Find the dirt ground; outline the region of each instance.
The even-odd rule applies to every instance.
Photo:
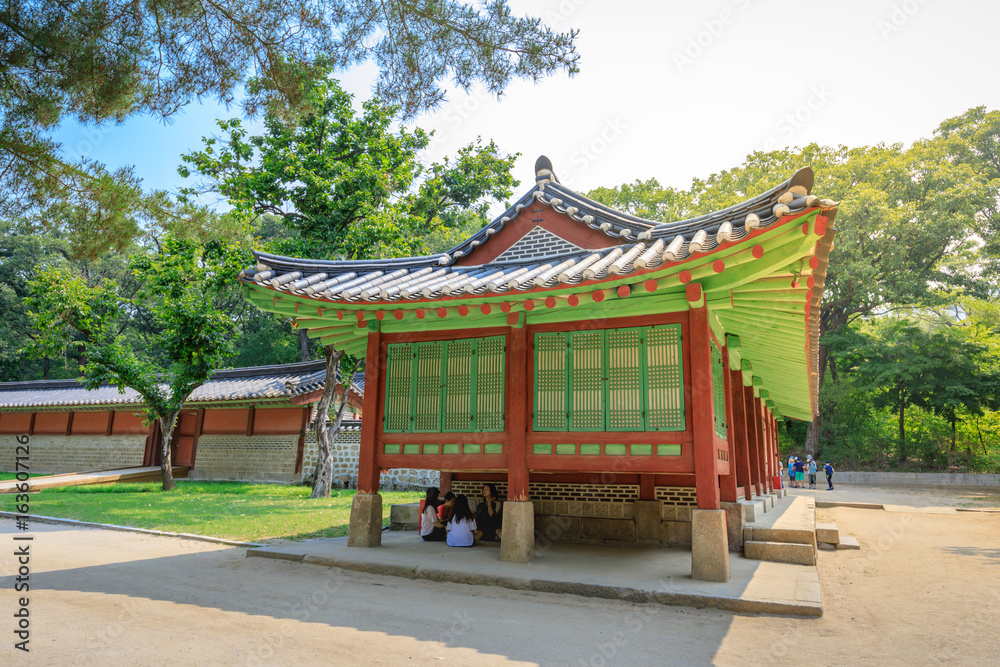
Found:
[[[379,577],[265,559],[245,559],[244,550],[176,539],[38,524],[31,525],[31,654],[15,651],[12,633],[17,597],[12,576],[0,577],[0,635],[0,664],[164,665],[169,664],[325,664],[392,665],[405,664],[726,665],[903,665],[991,663],[1000,652],[1000,513],[929,513],[916,506],[914,511],[824,509],[844,534],[858,537],[861,551],[820,552],[818,563],[826,613],[819,619],[736,614],[717,610],[633,604],[568,596]],[[13,522],[0,521],[0,576],[15,572]]]

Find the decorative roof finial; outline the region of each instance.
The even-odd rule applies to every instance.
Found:
[[[554,173],[551,161],[546,156],[542,155],[536,159],[535,166],[535,174],[536,182],[543,183],[547,183],[552,182],[559,183],[558,179]]]

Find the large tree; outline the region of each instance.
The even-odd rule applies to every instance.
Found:
[[[400,106],[409,117],[442,101],[446,79],[464,90],[477,81],[499,96],[514,78],[537,79],[558,71],[577,72],[576,32],[555,33],[538,19],[513,16],[504,0],[493,0],[479,7],[455,0],[312,0],[292,3],[270,0],[230,3],[211,0],[133,2],[129,0],[9,0],[0,10],[0,218],[15,212],[34,211],[44,218],[50,205],[71,205],[98,220],[111,240],[135,233],[135,220],[154,213],[163,198],[146,196],[131,168],[111,170],[92,160],[66,155],[50,133],[65,119],[94,126],[121,122],[139,113],[167,120],[192,101],[211,97],[228,105],[241,99],[250,114],[265,108],[280,109],[284,118],[293,119],[308,108],[304,83],[326,69],[340,70],[371,61],[379,68],[375,91],[378,97]]]
[[[123,392],[127,387],[136,391],[145,404],[150,422],[159,422],[163,490],[173,489],[170,445],[177,418],[185,402],[234,351],[234,321],[215,301],[232,284],[232,277],[249,258],[237,247],[215,242],[204,245],[167,236],[155,254],[138,253],[130,259],[130,268],[140,287],[134,298],[123,298],[118,287],[112,280],[93,285],[64,266],[47,267],[29,284],[33,295],[27,300],[38,336],[27,349],[35,357],[58,356],[66,346],[82,338],[86,351],[82,382],[89,390],[110,383]],[[122,335],[121,321],[132,317],[149,322],[156,354],[151,354],[147,346]]]

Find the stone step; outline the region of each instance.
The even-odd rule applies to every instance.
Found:
[[[850,549],[861,549],[860,545],[858,541],[855,537],[848,536],[840,537],[840,541],[837,545],[837,550]]]
[[[839,531],[835,523],[816,523],[816,538],[817,542],[835,545],[840,543]]]
[[[806,565],[816,565],[816,551],[814,545],[782,542],[762,541],[753,540],[744,542],[744,554],[747,559],[771,562],[790,563]]]

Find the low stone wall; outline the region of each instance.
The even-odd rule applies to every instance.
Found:
[[[959,473],[909,473],[836,471],[833,478],[834,484],[895,485],[918,486],[950,486],[973,487],[1000,487],[1000,475],[994,474]],[[825,477],[820,470],[819,478],[825,482]]]
[[[202,435],[198,440],[195,467],[189,475],[189,479],[225,481],[226,480],[242,481],[289,482],[298,481],[299,476],[295,474],[295,465],[298,439],[298,435],[264,436],[220,435]]]
[[[340,431],[333,444],[334,467],[333,474],[334,485],[343,488],[357,488],[357,473],[359,460],[360,438],[360,431]],[[382,473],[380,479],[380,488],[388,490],[403,490],[424,489],[429,486],[439,486],[439,472],[435,470],[411,469],[392,469]],[[302,474],[302,479],[311,478],[315,469],[317,454],[317,445],[314,433],[310,431],[307,435]]]
[[[60,435],[32,435],[29,440],[29,458],[26,462],[32,474],[53,473],[84,472],[142,466],[145,447],[145,435],[95,435],[91,436],[81,435],[68,436]],[[13,436],[2,436],[10,439],[0,447],[0,470],[14,473],[16,464],[15,454],[16,442]]]

